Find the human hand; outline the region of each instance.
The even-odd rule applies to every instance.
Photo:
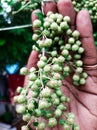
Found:
[[[71,28],[73,29],[77,29],[80,33],[80,39],[85,50],[84,54],[82,58],[85,68],[84,66],[84,71],[88,73],[88,77],[86,80],[86,84],[82,86],[76,87],[73,84],[71,79],[72,77],[70,76],[64,79],[63,83],[62,90],[66,96],[70,97],[69,110],[67,111],[75,113],[76,118],[76,122],[80,127],[81,130],[96,130],[97,128],[97,87],[97,71],[96,73],[97,65],[96,67],[97,61],[97,57],[96,48],[94,43],[92,26],[90,18],[88,11],[83,10],[76,14],[72,5],[71,0],[59,0],[57,6],[53,1],[51,2],[46,2],[44,6],[44,11],[45,15],[48,11],[56,12],[57,11],[63,15],[64,16],[70,16],[71,20]],[[35,51],[32,51],[30,57],[29,56],[27,67],[30,68],[33,66],[36,66],[38,59],[38,55],[39,53]],[[63,130],[63,128],[58,124],[56,127],[52,128],[52,130]],[[33,11],[32,17],[32,21],[36,19],[35,13]],[[24,81],[27,82],[27,81],[28,80]],[[50,129],[45,129],[48,130]]]

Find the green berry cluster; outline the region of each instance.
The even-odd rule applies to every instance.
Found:
[[[45,16],[44,21],[42,24],[41,20],[37,19],[33,22],[33,27],[37,29],[33,35],[32,37],[36,44],[33,47],[34,50],[41,50],[37,64],[37,69],[34,67],[30,68],[29,70],[25,67],[21,68],[20,73],[24,75],[27,75],[28,77],[29,82],[26,88],[18,87],[17,90],[18,95],[14,97],[14,101],[18,104],[16,109],[17,113],[24,115],[22,116],[23,120],[27,122],[27,126],[22,126],[22,130],[29,130],[29,122],[33,121],[32,122],[32,126],[33,125],[39,130],[45,130],[46,127],[52,128],[53,127],[60,123],[63,126],[64,130],[74,129],[75,130],[80,130],[80,128],[74,123],[75,121],[75,117],[73,113],[70,113],[66,114],[66,112],[68,108],[68,104],[70,100],[62,91],[61,86],[62,88],[62,81],[65,77],[70,76],[71,76],[73,84],[76,86],[83,85],[85,84],[87,76],[89,76],[83,70],[83,63],[81,59],[84,49],[81,45],[81,41],[79,39],[80,33],[76,30],[72,31],[70,28],[70,17],[66,16],[64,18],[61,14],[57,13],[48,12],[46,18]],[[40,116],[48,122],[46,123],[40,120]],[[64,116],[64,118],[62,119],[58,119],[62,116]]]
[[[93,23],[96,23],[97,21],[97,1],[95,0],[79,0],[81,1],[77,0],[72,0],[72,2],[76,11],[78,12],[83,9],[85,9],[89,11],[91,18]]]

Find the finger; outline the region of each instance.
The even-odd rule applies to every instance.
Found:
[[[36,67],[37,65],[38,58],[39,52],[33,50],[30,55],[28,60],[27,67],[29,69],[32,67]]]
[[[64,16],[69,16],[71,20],[71,24],[70,22],[71,25],[71,28],[74,28],[75,24],[76,13],[75,13],[73,5],[71,1],[72,0],[59,0],[57,4],[58,12],[60,13]]]
[[[94,42],[93,33],[92,25],[90,17],[89,12],[85,10],[83,10],[79,12],[77,16],[76,23],[77,29],[80,33],[80,39],[82,43],[82,45],[85,50],[83,57],[83,61],[85,65],[93,65],[97,63],[97,54],[96,47]]]
[[[53,1],[55,0],[50,0],[52,1],[48,1],[44,2],[43,9],[44,14],[45,14],[46,16],[47,12],[52,11],[54,13],[58,12],[57,11],[57,6],[55,2]]]

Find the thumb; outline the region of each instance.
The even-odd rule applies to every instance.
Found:
[[[37,65],[38,57],[39,53],[40,52],[36,51],[33,50],[30,55],[28,60],[27,67],[29,69],[32,67],[36,67]]]
[[[85,50],[84,54],[82,58],[85,65],[95,65],[97,62],[97,54],[96,47],[94,42],[93,33],[92,25],[90,17],[89,12],[85,10],[83,10],[78,13],[76,21],[77,29],[80,33],[80,39],[82,43],[82,45]]]

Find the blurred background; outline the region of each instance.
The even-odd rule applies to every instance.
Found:
[[[23,86],[24,78],[24,76],[20,75],[19,71],[21,67],[25,66],[27,62],[27,60],[32,49],[32,45],[35,43],[32,40],[32,36],[31,17],[31,13],[34,9],[39,8],[41,8],[41,0],[1,0],[0,5],[0,130],[20,130],[20,126],[25,122],[22,122],[21,118],[15,111],[15,107],[13,103],[12,104],[12,99],[15,94],[16,88],[19,86]],[[72,0],[76,13],[77,12],[83,8],[89,10],[93,26],[93,30],[95,31],[93,33],[94,37],[96,47],[97,45],[97,0]]]

